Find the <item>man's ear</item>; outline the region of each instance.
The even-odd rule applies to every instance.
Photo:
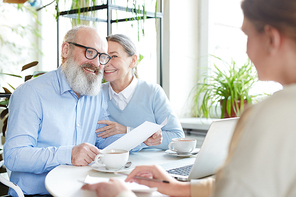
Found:
[[[136,54],[132,56],[132,60],[130,66],[128,67],[133,68],[137,65],[137,55]]]
[[[69,54],[70,48],[70,44],[66,42],[63,42],[62,47],[62,49],[61,54],[64,59],[67,59]]]
[[[281,34],[277,29],[269,25],[266,25],[264,28],[265,33],[267,37],[267,42],[269,43],[267,43],[269,48],[268,48],[270,52],[275,51],[280,48],[281,42],[281,38],[282,40]]]

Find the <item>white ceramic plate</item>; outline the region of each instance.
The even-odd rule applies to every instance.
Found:
[[[118,170],[109,170],[104,167],[105,166],[100,166],[96,164],[93,164],[91,165],[92,169],[93,169],[100,172],[107,172],[111,173],[118,172],[130,171],[128,170],[132,169],[132,163],[128,168],[124,167]]]
[[[165,153],[169,155],[180,157],[188,157],[198,154],[198,153],[200,150],[200,148],[195,148],[191,153],[185,154],[179,154],[176,152],[170,150],[166,150]]]

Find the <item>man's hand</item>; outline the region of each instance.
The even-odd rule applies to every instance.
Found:
[[[71,159],[72,165],[77,166],[85,166],[92,162],[97,154],[99,153],[99,149],[95,146],[91,144],[87,143],[83,143],[73,147],[72,152]]]
[[[100,134],[97,134],[98,137],[106,138],[113,135],[118,134],[125,134],[128,128],[116,122],[113,122],[109,120],[102,120],[97,122],[99,124],[106,124],[107,126],[97,129],[95,132]],[[99,133],[100,132],[102,133]]]
[[[159,130],[156,132],[145,141],[143,142],[148,146],[155,146],[161,144],[162,142],[163,137],[162,136],[162,132],[163,131]]]

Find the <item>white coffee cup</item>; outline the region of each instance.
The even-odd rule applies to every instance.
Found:
[[[174,138],[173,137],[172,142],[169,143],[168,148],[172,151],[177,152],[179,154],[186,154],[190,153],[195,149],[196,145],[196,140],[191,138]]]
[[[106,166],[104,167],[108,170],[118,170],[122,168],[127,162],[129,157],[129,151],[128,151],[121,149],[106,149],[108,150],[103,150],[97,155],[96,156],[94,160],[97,165],[102,166]]]

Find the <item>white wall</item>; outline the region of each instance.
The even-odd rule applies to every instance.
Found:
[[[194,0],[179,1],[173,0],[164,0],[165,7],[164,12],[164,71],[163,69],[164,77],[164,83],[163,87],[168,96],[175,111],[179,117],[190,117],[192,99],[189,96],[191,90],[196,83],[197,71],[199,60],[199,5],[200,1]]]

